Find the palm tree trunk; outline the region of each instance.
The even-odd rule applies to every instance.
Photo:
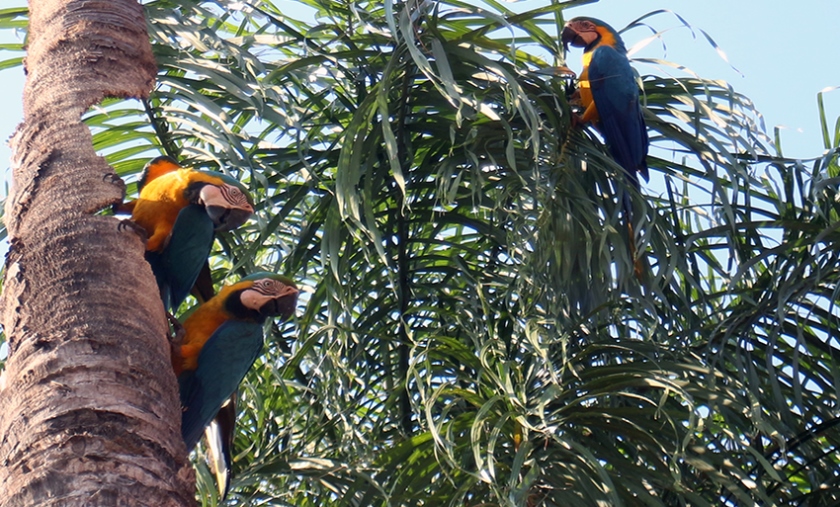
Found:
[[[39,505],[193,505],[194,480],[179,433],[180,413],[175,379],[169,364],[166,320],[151,270],[143,258],[143,244],[131,229],[119,230],[116,218],[94,214],[123,197],[125,185],[93,148],[91,133],[79,118],[90,107],[109,97],[147,97],[156,72],[142,9],[135,0],[31,0],[23,121],[13,138],[13,186],[6,204],[6,220],[10,241],[1,314],[10,351],[0,389],[0,506]]]

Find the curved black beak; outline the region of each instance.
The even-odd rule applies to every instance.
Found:
[[[288,291],[282,296],[268,301],[261,307],[259,312],[262,317],[279,316],[284,320],[289,320],[294,314],[297,302],[298,292],[295,288],[293,291]]]
[[[246,222],[250,217],[252,213],[248,210],[227,208],[219,206],[207,206],[206,211],[208,215],[214,223],[214,230],[220,232],[229,231],[237,228]]]
[[[570,43],[574,43],[575,40],[578,36],[577,32],[569,26],[565,25],[561,33],[561,41],[564,48],[564,52],[568,52],[568,47]]]

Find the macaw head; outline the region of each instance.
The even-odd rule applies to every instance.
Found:
[[[202,205],[213,222],[216,231],[229,231],[237,228],[247,221],[254,211],[254,202],[249,192],[240,182],[224,174],[211,171],[194,171],[195,174],[191,177],[192,181],[185,192],[185,196],[191,203]]]
[[[614,29],[602,21],[594,18],[584,17],[577,17],[568,21],[565,25],[561,33],[561,40],[566,51],[570,43],[573,47],[581,47],[588,51],[598,45],[607,45],[626,52],[622,39]]]
[[[278,316],[286,320],[293,316],[299,291],[296,285],[289,279],[283,276],[266,272],[257,272],[246,277],[235,284],[222,290],[230,293],[225,302],[225,307],[228,312],[240,319],[261,322],[270,317]]]
[[[202,205],[213,222],[215,231],[230,231],[240,226],[254,213],[254,202],[249,192],[239,181],[219,172],[194,170],[189,169],[187,178],[189,182],[184,194],[185,198],[192,204]],[[138,189],[142,190],[147,183],[165,174],[184,169],[176,160],[167,156],[160,156],[153,159],[146,164],[138,184]]]

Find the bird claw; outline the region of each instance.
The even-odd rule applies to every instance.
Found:
[[[575,113],[571,113],[571,127],[574,128],[582,128],[586,126],[586,123],[581,116]]]
[[[103,180],[112,184],[124,186],[124,182],[120,176],[115,173],[105,173],[102,178]]]
[[[122,219],[117,226],[118,231],[122,232],[126,229],[130,229],[138,235],[145,245],[147,242],[149,237],[147,231],[141,226],[133,221],[129,219]]]
[[[177,318],[170,312],[166,312],[166,316],[169,323],[171,327],[173,334],[169,338],[170,343],[175,347],[180,347],[183,341],[185,334],[185,330],[183,326]]]

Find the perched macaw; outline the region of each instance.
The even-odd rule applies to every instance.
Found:
[[[194,286],[209,287],[206,298],[212,297],[212,281],[196,284],[200,271],[209,276],[209,266],[205,267],[212,245],[215,231],[229,231],[242,225],[254,212],[254,203],[249,193],[241,183],[221,173],[183,168],[172,158],[161,155],[148,163],[138,184],[139,194],[138,200],[122,205],[119,210],[132,212],[132,220],[147,232],[147,258],[156,276],[165,307],[175,310]]]
[[[207,460],[216,479],[220,502],[225,499],[229,490],[231,478],[233,443],[235,432],[235,422],[237,411],[237,391],[235,390],[228,399],[224,401],[214,417],[204,430],[207,454]],[[203,304],[215,295],[212,285],[212,280],[209,270],[209,264],[205,263],[192,292],[199,304]],[[198,286],[202,284],[207,284],[206,288]]]
[[[561,39],[565,48],[569,45],[584,48],[583,69],[579,77],[580,101],[585,110],[578,121],[592,124],[601,132],[614,158],[624,170],[630,183],[635,187],[639,186],[637,173],[648,181],[648,170],[646,159],[649,143],[648,135],[639,100],[639,90],[622,39],[614,29],[602,21],[586,17],[577,17],[568,21],[562,30]]]
[[[184,409],[182,417],[182,435],[189,451],[195,446],[205,428],[236,389],[262,350],[263,342],[263,323],[269,316],[279,316],[286,320],[293,315],[299,291],[292,281],[279,275],[259,271],[232,285],[224,287],[217,295],[197,308],[183,323],[183,342],[173,350],[173,367],[179,381],[181,402]]]
[[[237,411],[237,391],[234,391],[228,399],[223,403],[214,417],[205,429],[204,434],[208,456],[207,460],[216,479],[220,502],[225,499],[229,490],[231,477],[233,444],[235,433],[235,422]],[[192,293],[200,305],[212,298],[215,294],[213,287],[209,264],[205,263],[193,289]]]
[[[577,17],[567,21],[560,36],[566,50],[569,45],[584,48],[583,69],[579,77],[579,100],[585,111],[576,121],[583,123],[592,123],[603,136],[614,159],[623,169],[629,183],[635,188],[639,188],[638,174],[648,181],[648,169],[646,160],[649,144],[649,139],[640,104],[638,87],[622,39],[612,27],[597,19],[585,17]],[[643,282],[645,269],[642,260],[637,257],[634,235],[632,204],[629,192],[620,192],[628,233],[628,241],[636,278]]]

